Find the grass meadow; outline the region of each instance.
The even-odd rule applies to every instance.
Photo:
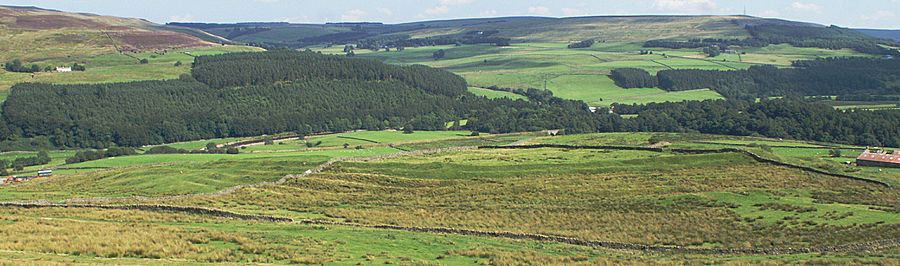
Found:
[[[533,150],[483,150],[447,153],[418,157],[406,157],[372,162],[340,163],[323,173],[290,181],[286,185],[251,189],[223,197],[201,197],[167,203],[221,207],[237,206],[240,211],[274,213],[306,218],[315,217],[359,223],[433,227],[447,227],[560,235],[595,240],[664,245],[747,248],[823,246],[879,239],[886,235],[898,235],[896,207],[900,199],[893,190],[875,185],[758,163],[740,154],[687,155],[634,151],[537,149]]]
[[[159,265],[185,264],[196,265],[298,264],[331,264],[344,265],[367,264],[434,265],[520,265],[524,264],[577,265],[615,264],[638,265],[650,263],[681,264],[711,263],[716,264],[751,265],[764,260],[780,263],[890,263],[899,260],[896,256],[880,256],[869,254],[812,254],[780,256],[744,256],[684,255],[628,252],[589,248],[564,244],[479,237],[368,229],[351,227],[250,222],[161,212],[53,208],[39,209],[24,209],[8,208],[0,211],[0,263],[19,265],[87,265],[110,264]]]
[[[799,48],[786,45],[779,45],[743,50],[743,55],[723,55],[713,58],[706,58],[699,49],[655,49],[653,55],[640,55],[641,45],[633,43],[600,42],[590,49],[567,49],[565,43],[517,43],[507,47],[498,47],[487,45],[437,46],[408,48],[402,51],[384,51],[356,50],[360,57],[371,58],[394,64],[422,64],[445,69],[462,76],[474,87],[546,88],[559,97],[584,101],[593,106],[608,106],[613,103],[639,103],[694,100],[718,99],[722,96],[712,90],[702,90],[678,92],[668,92],[654,88],[623,89],[615,85],[607,76],[612,69],[629,67],[642,68],[652,73],[668,69],[699,69],[726,70],[745,69],[757,64],[770,64],[787,67],[794,61],[837,56],[864,56],[849,50],[832,50],[812,48]],[[470,89],[473,93],[490,97],[502,97],[499,93],[475,89]],[[332,47],[325,49],[313,49],[325,53],[342,54],[343,47]],[[446,57],[439,60],[432,59],[432,53],[441,49],[446,51]]]
[[[696,247],[753,248],[820,247],[884,239],[900,233],[900,195],[891,188],[759,163],[741,154],[680,154],[665,152],[601,150],[543,149],[484,149],[411,156],[364,162],[339,162],[323,172],[277,185],[241,189],[228,195],[205,195],[169,200],[127,200],[120,203],[158,203],[185,206],[202,206],[246,213],[369,224],[456,228],[569,236],[587,240]],[[263,223],[139,211],[5,208],[0,211],[0,262],[16,264],[36,259],[70,263],[102,263],[111,258],[137,264],[197,263],[422,264],[604,264],[664,262],[673,264],[718,263],[753,264],[763,259],[789,263],[895,261],[899,255],[892,251],[862,254],[806,254],[786,256],[703,256],[614,251],[551,243],[346,227]],[[357,132],[311,137],[323,141],[323,148],[246,150],[240,155],[141,155],[106,159],[59,167],[99,169],[61,170],[57,176],[0,188],[0,200],[60,200],[76,198],[142,195],[155,196],[211,192],[237,185],[277,180],[285,175],[301,173],[333,157],[380,155],[406,150],[519,143],[648,146],[653,138],[672,147],[738,147],[799,160],[807,154],[794,149],[827,151],[828,144],[758,138],[668,133],[608,133],[549,137],[539,133],[467,137],[467,132],[417,132],[411,135],[393,131]],[[367,143],[365,149],[343,148],[343,143],[354,140]]]
[[[182,74],[190,73],[190,68],[193,61],[193,56],[210,55],[232,52],[253,51],[259,51],[259,48],[243,46],[211,46],[213,47],[190,48],[170,50],[165,53],[147,52],[130,54],[132,57],[117,53],[91,54],[76,57],[64,56],[25,62],[27,64],[37,64],[43,66],[71,65],[77,63],[84,65],[87,70],[83,72],[70,72],[66,73],[46,72],[37,73],[33,76],[29,73],[14,73],[0,70],[0,92],[6,95],[11,87],[16,84],[25,82],[71,84],[123,82],[131,81],[168,79],[178,78]],[[148,64],[140,64],[137,58],[150,60]],[[174,66],[177,61],[182,61],[182,65],[178,67]]]

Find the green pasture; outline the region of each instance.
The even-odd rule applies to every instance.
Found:
[[[409,264],[418,265],[435,264],[460,265],[507,264],[570,264],[671,263],[753,263],[763,259],[791,264],[827,261],[838,263],[896,262],[897,257],[860,254],[839,255],[831,254],[764,256],[734,255],[730,256],[682,255],[606,250],[566,244],[496,238],[371,229],[343,226],[306,225],[241,221],[187,215],[134,211],[54,209],[27,210],[23,209],[7,209],[0,213],[6,220],[0,220],[0,228],[16,236],[25,233],[16,229],[26,226],[38,234],[55,229],[54,238],[70,244],[62,246],[42,244],[42,238],[10,238],[0,241],[1,246],[17,241],[8,249],[0,251],[0,263],[20,265],[39,261],[43,264],[89,265],[113,263],[118,264],[155,265],[188,264],[192,265],[299,264],[326,264],[345,265],[368,264]],[[77,230],[113,232],[131,228],[123,233],[96,237],[99,241],[85,241]],[[161,244],[178,245],[178,249],[159,249],[136,236],[152,238]],[[118,257],[99,255],[117,253],[117,248],[126,248],[137,252]],[[133,230],[136,226],[147,230]]]
[[[607,76],[612,69],[630,67],[646,69],[652,73],[668,69],[695,69],[726,70],[745,69],[755,64],[772,64],[789,68],[792,61],[835,56],[863,56],[858,53],[848,50],[832,50],[812,48],[800,48],[783,45],[775,45],[762,48],[742,50],[743,55],[725,54],[711,59],[702,54],[701,49],[654,49],[653,55],[639,55],[642,48],[639,43],[625,43],[601,42],[593,47],[585,49],[567,49],[565,43],[516,43],[508,47],[498,47],[489,45],[435,46],[408,48],[402,51],[385,51],[357,50],[357,56],[379,60],[393,64],[421,64],[445,69],[462,76],[474,87],[546,88],[554,92],[559,97],[584,101],[594,106],[607,106],[614,102],[630,104],[635,103],[715,99],[722,98],[718,93],[708,90],[677,92],[666,92],[655,88],[623,89],[615,85]],[[343,54],[343,46],[315,50],[335,54]],[[447,55],[436,61],[432,56],[435,51],[443,49]],[[477,94],[493,97],[500,97],[489,92],[469,89]]]
[[[0,69],[0,92],[6,92],[15,84],[25,82],[69,84],[102,83],[122,82],[144,80],[172,79],[177,78],[182,74],[190,73],[190,68],[193,61],[193,56],[210,55],[232,52],[258,51],[259,48],[243,46],[214,46],[208,47],[168,50],[166,53],[160,52],[128,53],[129,56],[118,53],[79,57],[68,57],[54,58],[32,62],[25,62],[26,65],[35,64],[42,66],[71,66],[74,62],[84,65],[87,70],[83,72],[71,72],[67,73],[45,72],[35,73],[33,77],[31,73],[10,73]],[[138,59],[147,59],[149,64],[140,64]],[[182,61],[182,65],[178,67],[174,66],[177,61]]]
[[[336,148],[343,147],[346,143],[349,149],[354,149],[358,146],[362,146],[366,147],[376,145],[383,145],[399,143],[418,142],[424,142],[468,137],[472,133],[468,131],[418,131],[408,134],[395,130],[386,130],[382,131],[360,131],[307,137],[304,141],[295,139],[275,141],[273,145],[251,145],[242,150],[246,152],[266,152],[289,151],[298,151],[309,150],[305,143],[315,143],[322,142],[314,148]]]
[[[527,100],[527,97],[517,94],[509,92],[492,90],[475,87],[468,87],[468,91],[476,95],[480,96],[484,96],[490,99],[505,98],[516,100],[518,99]]]
[[[655,102],[673,102],[693,100],[721,99],[722,97],[716,92],[708,89],[673,92],[669,92],[656,88],[640,88],[624,89],[616,85],[608,76],[602,75],[569,75],[557,77],[549,81],[547,87],[556,96],[563,98],[581,100],[592,106],[608,106],[613,103],[628,104],[641,104]]]
[[[757,162],[748,156],[737,153],[696,155],[660,152],[607,150],[544,149],[484,149],[395,158],[365,162],[340,162],[325,172],[290,181],[284,185],[248,190],[221,198],[207,197],[169,202],[173,204],[200,204],[255,213],[270,213],[290,207],[300,211],[281,214],[293,217],[318,217],[369,224],[390,224],[430,227],[445,227],[550,234],[602,241],[707,247],[790,247],[827,245],[877,239],[893,232],[894,225],[881,222],[898,216],[891,211],[898,199],[890,189],[863,182],[811,173]],[[783,198],[762,199],[726,198],[731,194],[750,195],[754,193],[777,195]],[[786,216],[798,216],[782,223],[776,222]],[[797,211],[802,215],[777,214]]]

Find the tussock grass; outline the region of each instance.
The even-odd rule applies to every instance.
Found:
[[[287,209],[302,213],[320,214],[333,219],[360,223],[431,227],[447,227],[560,235],[595,240],[662,245],[749,248],[826,246],[874,240],[900,235],[899,215],[890,208],[900,203],[900,195],[890,189],[861,182],[821,175],[758,163],[739,154],[685,155],[632,151],[612,151],[536,149],[532,150],[480,150],[362,163],[339,163],[327,172],[292,181],[284,186],[260,188],[219,198],[204,198],[176,203],[221,207],[254,205],[263,210]],[[803,208],[815,208],[824,212],[798,217],[796,222],[782,223],[755,201],[748,201],[738,196],[748,193],[762,193],[773,197],[762,202],[794,204],[796,200],[788,201],[784,193],[801,200]],[[854,210],[852,218],[825,213],[825,211]],[[677,200],[684,197],[697,197],[692,200]]]

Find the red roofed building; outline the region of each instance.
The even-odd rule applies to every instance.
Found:
[[[895,151],[892,153],[888,153],[884,151],[876,152],[872,152],[869,150],[865,150],[857,159],[857,165],[862,166],[882,167],[891,168],[900,168],[900,151]]]

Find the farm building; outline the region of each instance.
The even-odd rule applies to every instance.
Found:
[[[882,167],[891,168],[900,168],[900,151],[895,151],[892,153],[888,153],[885,151],[873,152],[869,150],[865,150],[857,159],[857,165],[862,166]]]
[[[70,67],[57,67],[56,70],[56,72],[72,72],[72,68]]]

